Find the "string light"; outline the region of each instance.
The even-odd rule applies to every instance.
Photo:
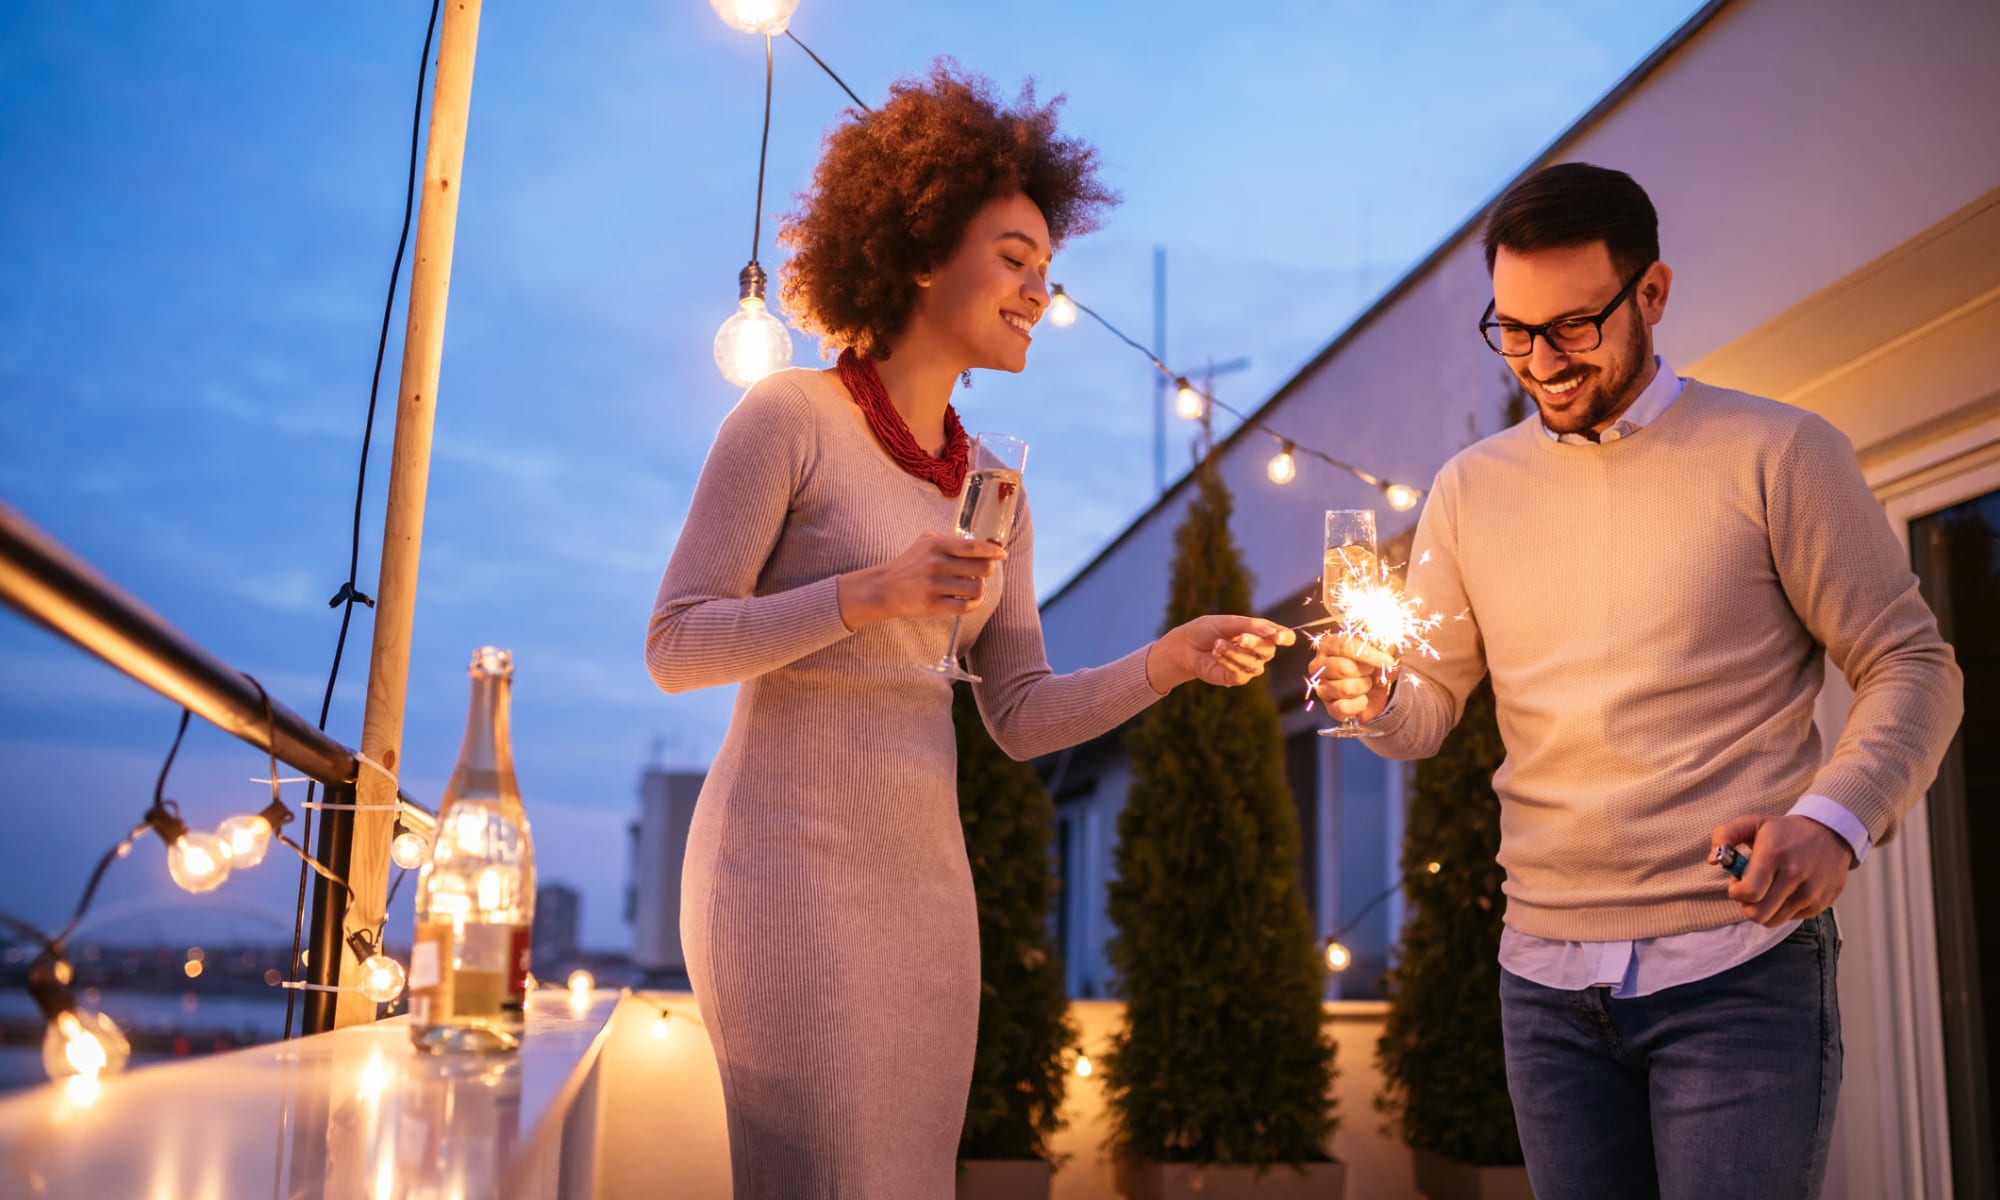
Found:
[[[239,815],[227,819],[218,827],[217,836],[228,849],[233,868],[249,869],[261,864],[266,855],[273,831],[271,823],[262,815]]]
[[[1272,458],[1267,466],[1267,475],[1275,484],[1284,485],[1290,483],[1296,476],[1295,444],[1289,440],[1284,440],[1278,453]]]
[[[725,378],[738,387],[747,388],[763,378],[790,365],[793,352],[789,329],[768,310],[764,297],[765,277],[762,268],[753,263],[744,268],[738,311],[723,322],[716,335],[713,348],[716,364]],[[754,271],[755,281],[748,279]]]
[[[28,990],[48,1023],[43,1040],[43,1064],[51,1080],[78,1076],[90,1079],[123,1070],[130,1056],[130,1043],[115,1022],[104,1014],[79,1006],[69,990],[75,971],[57,943],[30,929],[46,946],[29,969]]]
[[[364,996],[380,1005],[392,1002],[403,993],[406,983],[406,972],[399,962],[385,954],[377,952],[360,964],[360,978],[359,989]]]
[[[1391,507],[1397,511],[1407,511],[1414,507],[1422,493],[1415,489],[1403,484],[1391,483],[1382,488]]]
[[[587,970],[578,969],[571,972],[567,980],[567,986],[572,998],[580,997],[588,997],[595,987],[594,976]]]
[[[1352,954],[1340,941],[1329,940],[1326,946],[1325,956],[1328,968],[1335,972],[1341,972],[1347,969],[1352,963]]]
[[[428,859],[431,847],[430,842],[418,834],[405,830],[396,835],[391,845],[391,859],[397,866],[406,870],[418,868]]]
[[[1051,297],[1046,316],[1053,325],[1059,328],[1073,327],[1078,315],[1077,307],[1067,294],[1061,285],[1052,285]]]
[[[799,0],[710,0],[711,8],[730,28],[744,33],[771,36],[786,32],[789,21],[797,9]]]
[[[182,831],[169,842],[167,861],[169,872],[175,883],[190,894],[201,894],[214,890],[227,880],[232,870],[230,852],[223,840],[214,835],[185,830],[182,825]]]
[[[1188,420],[1200,420],[1207,410],[1206,400],[1202,393],[1196,390],[1185,377],[1176,377],[1174,381],[1175,387],[1175,403],[1177,415]]]
[[[757,258],[761,247],[761,213],[770,124],[773,58],[770,34],[782,31],[798,0],[710,0],[718,13],[739,30],[765,33],[766,65],[765,103],[750,260],[739,274],[739,310],[723,322],[714,340],[713,351],[718,370],[733,384],[743,389],[790,364],[792,357],[791,331],[768,310],[765,298],[767,277]],[[758,19],[737,25],[731,14],[747,14]],[[775,28],[757,27],[776,20]]]
[[[1090,1077],[1094,1070],[1092,1062],[1087,1054],[1079,1051],[1074,1068],[1075,1074],[1080,1077]]]
[[[663,1009],[650,1030],[654,1040],[663,1040],[670,1034],[669,1023],[672,1013]]]

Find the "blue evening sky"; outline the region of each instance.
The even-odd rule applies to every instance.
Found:
[[[297,711],[315,715],[332,651],[370,366],[400,214],[415,70],[428,4],[271,5],[229,0],[94,1],[0,6],[0,496]],[[459,746],[469,651],[489,642],[516,652],[515,749],[544,877],[581,887],[587,944],[624,946],[625,830],[646,761],[705,765],[727,723],[728,691],[667,698],[650,685],[640,657],[645,617],[715,427],[736,398],[709,353],[749,248],[763,69],[760,41],[725,28],[701,0],[487,5],[480,37],[430,483],[404,746],[406,787],[435,801]],[[1124,206],[1059,256],[1052,276],[1142,340],[1151,333],[1151,247],[1169,250],[1169,359],[1188,368],[1246,355],[1254,366],[1217,387],[1238,408],[1258,403],[1697,8],[1696,0],[1170,3],[1025,0],[1001,7],[892,0],[803,0],[793,28],[871,104],[893,79],[949,54],[1012,91],[1027,76],[1068,97],[1065,128],[1094,142]],[[95,858],[143,811],[178,712],[166,702],[9,612],[0,614],[0,908],[59,924]],[[1037,572],[1044,593],[1072,574],[1152,500],[1151,382],[1144,361],[1086,320],[1066,332],[1044,326],[1023,377],[981,375],[960,403],[968,425],[1026,437],[1041,518]],[[290,929],[294,867],[279,858],[207,898],[179,898],[150,844],[112,872],[94,929],[106,941],[277,936]],[[788,209],[845,98],[795,46],[779,40],[763,259],[776,269],[771,217]],[[197,825],[260,807],[261,756],[197,722],[167,788]],[[398,306],[370,475],[360,587],[374,591],[402,328]],[[328,730],[357,744],[371,626],[359,609]]]

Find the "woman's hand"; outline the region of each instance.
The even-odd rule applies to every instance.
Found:
[[[1315,692],[1328,711],[1338,716],[1368,722],[1379,716],[1385,707],[1398,670],[1398,662],[1371,645],[1356,639],[1328,635],[1319,642],[1309,670]]]
[[[976,610],[985,599],[985,582],[1008,555],[997,543],[962,538],[955,535],[928,532],[920,536],[896,558],[881,565],[839,575],[837,589],[841,618],[851,631],[888,619],[942,615],[962,616]]]
[[[1292,630],[1261,618],[1211,614],[1180,625],[1158,639],[1149,649],[1145,662],[1147,676],[1154,689],[1163,694],[1183,683],[1197,678],[1217,686],[1235,687],[1259,676],[1278,648],[1296,641]]]

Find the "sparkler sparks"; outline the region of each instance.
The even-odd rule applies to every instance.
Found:
[[[1437,659],[1441,656],[1428,639],[1444,620],[1442,613],[1423,614],[1421,597],[1405,596],[1393,581],[1391,566],[1364,551],[1351,558],[1346,547],[1329,555],[1329,563],[1337,559],[1348,568],[1323,593],[1328,609],[1338,615],[1296,627],[1315,649],[1328,636],[1357,640],[1379,650],[1394,662],[1411,653]],[[1311,710],[1325,670],[1321,668],[1306,679],[1306,710]],[[1386,684],[1393,668],[1384,666],[1377,677]],[[1335,628],[1316,633],[1307,631],[1326,624]],[[1427,550],[1419,564],[1430,560]]]

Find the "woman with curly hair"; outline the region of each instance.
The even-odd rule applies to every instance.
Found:
[[[730,727],[696,806],[683,875],[681,928],[688,969],[721,1071],[737,1200],[771,1197],[949,1197],[972,1066],[981,985],[976,910],[957,806],[950,681],[919,666],[938,661],[957,617],[980,711],[996,742],[1018,760],[1051,752],[1111,730],[1184,682],[1237,686],[1257,676],[1289,631],[1253,617],[1210,616],[1188,623],[1108,665],[1056,676],[1046,662],[1032,576],[1033,525],[1025,500],[1004,547],[950,535],[969,444],[949,397],[969,368],[1021,371],[1046,302],[1049,257],[1067,236],[1090,230],[1115,197],[1096,180],[1094,150],[1057,132],[1057,102],[1037,106],[1031,86],[1012,107],[995,102],[989,84],[940,62],[926,79],[900,81],[880,111],[850,115],[828,137],[810,188],[781,232],[792,251],[781,295],[794,320],[840,353],[834,370],[784,370],[755,384],[721,425],[657,596],[646,639],[650,675],[667,692],[741,682]]]

